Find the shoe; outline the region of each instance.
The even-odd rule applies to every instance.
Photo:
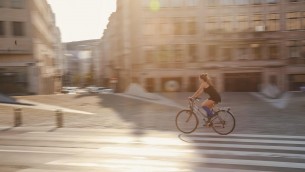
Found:
[[[211,127],[211,118],[209,117],[208,116],[207,121],[203,121],[205,122],[203,126],[207,127]]]

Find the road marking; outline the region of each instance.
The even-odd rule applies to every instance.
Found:
[[[233,150],[235,151],[229,150],[211,150],[206,149],[202,150],[202,149],[197,150],[191,149],[177,149],[170,147],[171,148],[165,147],[149,147],[145,148],[137,147],[115,146],[106,146],[108,147],[103,147],[98,150],[101,153],[113,154],[117,154],[137,156],[152,156],[173,157],[181,157],[192,154],[209,155],[221,155],[242,156],[254,156],[258,157],[287,158],[305,159],[305,154],[280,153],[272,152],[263,152],[251,151],[247,151]]]
[[[204,171],[215,172],[268,172],[266,171],[250,170],[234,169],[230,169],[201,167],[197,167],[193,165],[191,165],[186,162],[178,162],[174,163],[169,161],[159,160],[145,160],[137,159],[139,160],[133,159],[114,159],[108,158],[110,159],[103,160],[99,160],[95,162],[85,162],[76,160],[74,161],[69,161],[65,160],[59,161],[55,161],[47,163],[49,165],[57,165],[87,167],[99,167],[113,170],[122,171],[120,170],[127,171],[163,171],[172,172],[170,171],[177,172],[200,172]]]
[[[187,137],[192,141],[214,141],[229,142],[233,142],[250,143],[254,142],[257,143],[264,143],[281,144],[290,144],[301,145],[305,145],[305,141],[301,141],[283,140],[270,140],[252,139],[248,139],[230,138],[207,138]]]
[[[226,144],[208,143],[193,143],[194,146],[201,147],[214,147],[229,148],[233,148],[250,149],[261,149],[278,150],[295,151],[305,151],[305,147],[296,147],[284,146],[280,146],[262,145],[251,145],[233,144]]]
[[[73,155],[74,153],[61,152],[53,151],[42,151],[26,150],[16,150],[18,149],[14,150],[1,150],[0,148],[0,152],[4,152],[19,153],[31,153],[46,154],[62,154],[69,155]]]
[[[254,138],[252,137],[259,138],[274,138],[291,139],[304,139],[305,141],[305,136],[296,136],[280,135],[266,135],[250,134],[230,134],[225,136],[221,136],[217,134],[213,133],[195,133],[197,132],[190,134],[187,135],[187,134],[184,135],[189,137],[196,136],[213,136],[226,137],[224,138],[229,137],[247,137]]]
[[[194,171],[194,169],[204,171],[211,166],[218,168],[216,171],[223,171],[228,172],[227,167],[232,168],[237,168],[231,171],[237,172],[239,168],[246,168],[264,170],[271,170],[278,171],[278,169],[285,168],[282,170],[305,170],[305,140],[300,136],[263,135],[237,134],[227,136],[223,136],[207,133],[196,133],[182,137],[191,142],[184,142],[177,137],[177,133],[169,132],[148,132],[144,131],[139,135],[129,132],[117,130],[105,136],[102,135],[103,132],[86,132],[80,133],[76,131],[59,131],[53,132],[38,132],[26,133],[13,136],[4,135],[1,139],[22,142],[23,140],[30,141],[51,142],[56,142],[60,144],[67,145],[70,143],[77,143],[79,147],[91,143],[100,148],[87,151],[63,151],[50,147],[33,148],[11,147],[6,148],[0,146],[0,152],[23,153],[66,154],[70,156],[54,161],[49,162],[45,165],[53,165],[93,167],[109,169],[120,171],[122,169],[128,169],[132,170],[137,169],[154,169],[151,171]],[[276,146],[276,143],[284,145]],[[302,139],[300,140],[290,140],[292,139]]]

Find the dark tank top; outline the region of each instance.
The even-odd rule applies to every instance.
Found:
[[[221,102],[221,98],[219,94],[213,86],[210,86],[204,89],[205,94],[206,93],[210,96],[209,99],[215,101],[217,103]]]

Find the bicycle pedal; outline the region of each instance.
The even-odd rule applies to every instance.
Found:
[[[212,123],[206,123],[202,126],[209,128],[212,126]]]

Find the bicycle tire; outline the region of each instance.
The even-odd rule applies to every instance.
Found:
[[[214,117],[213,117],[211,121],[212,123],[212,127],[215,132],[221,135],[226,135],[230,133],[234,130],[235,126],[235,119],[233,115],[230,111],[229,111],[222,110],[217,112],[218,114]]]
[[[176,126],[178,130],[184,133],[188,134],[193,132],[197,129],[199,122],[198,118],[196,114],[190,110],[185,109],[178,112],[176,116]]]

